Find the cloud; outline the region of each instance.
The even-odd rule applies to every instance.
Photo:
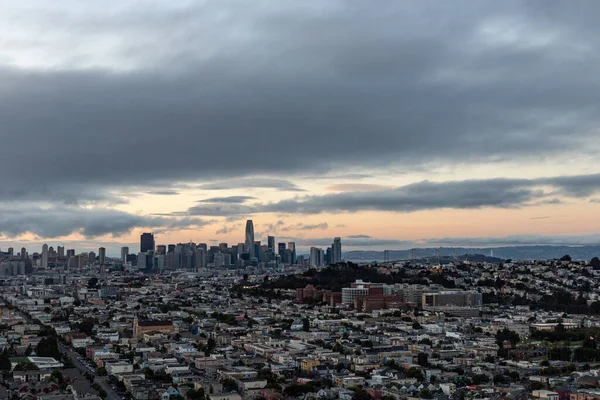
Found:
[[[321,222],[323,223],[313,224],[306,224],[300,223],[280,228],[280,230],[286,232],[290,231],[303,230],[303,231],[310,230],[324,230],[328,228],[328,226],[327,222]]]
[[[305,191],[298,187],[293,183],[287,180],[271,178],[246,178],[244,179],[239,179],[225,180],[201,185],[197,188],[204,190],[227,190],[243,188],[270,188],[282,191]]]
[[[173,195],[178,195],[179,193],[178,191],[172,190],[154,190],[146,192],[147,194],[156,195],[168,196]]]
[[[541,216],[537,217],[532,217],[529,219],[535,220],[544,219],[548,219],[552,217],[549,216]]]
[[[353,248],[389,247],[387,248],[396,247],[412,247],[413,243],[414,242],[394,239],[375,238],[371,237],[367,238],[359,238],[341,237],[342,249]],[[286,237],[285,240],[294,241],[297,246],[306,247],[316,246],[319,247],[327,247],[332,246],[333,238],[316,238],[312,239],[293,237]]]
[[[326,187],[326,190],[335,191],[339,191],[343,192],[348,191],[366,191],[388,189],[394,187],[390,185],[373,184],[359,183],[347,183],[345,184],[337,184],[331,185]]]
[[[433,163],[447,165],[475,162],[539,160],[545,156],[591,154],[598,149],[597,136],[600,120],[596,110],[600,84],[593,72],[599,63],[597,25],[590,16],[597,15],[600,6],[591,1],[575,10],[568,4],[533,2],[437,2],[435,8],[425,2],[380,1],[376,8],[369,2],[257,0],[252,10],[242,10],[238,1],[154,2],[141,9],[132,1],[123,0],[98,6],[92,2],[37,2],[44,12],[32,13],[18,1],[4,7],[0,22],[0,35],[4,38],[0,74],[0,118],[2,126],[3,165],[12,171],[4,177],[4,185],[19,191],[56,180],[106,188],[170,180],[193,181],[229,179],[223,183],[206,183],[205,190],[261,187],[292,191],[301,190],[290,182],[252,182],[250,176],[330,176],[350,168],[367,169],[394,166],[407,172]],[[27,149],[28,163],[19,149]]]
[[[372,237],[368,235],[364,235],[361,234],[357,235],[348,235],[347,237],[351,239],[371,239]]]
[[[213,222],[212,221],[196,218],[148,217],[105,208],[88,208],[55,206],[47,208],[23,207],[5,207],[0,207],[0,233],[10,237],[17,237],[24,234],[29,233],[42,238],[55,238],[67,236],[71,234],[80,234],[86,238],[93,238],[108,235],[118,237],[131,232],[134,228],[155,228],[159,231],[177,230],[191,228],[198,229]]]
[[[244,203],[250,200],[256,199],[255,197],[251,196],[230,196],[226,197],[216,197],[204,199],[202,200],[198,200],[198,202],[203,203]]]
[[[316,214],[327,212],[388,211],[395,212],[409,212],[445,208],[463,209],[496,208],[517,208],[530,205],[553,204],[560,204],[561,200],[554,198],[546,198],[553,193],[545,191],[543,187],[550,186],[553,191],[559,190],[563,196],[575,198],[583,197],[600,192],[600,175],[590,175],[554,178],[526,179],[489,179],[439,182],[423,181],[395,188],[365,192],[347,192],[323,195],[306,196],[287,199],[257,207],[256,212],[269,212],[293,214]]]

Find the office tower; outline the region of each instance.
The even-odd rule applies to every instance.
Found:
[[[268,236],[268,243],[267,243],[269,251],[270,249],[274,254],[275,250],[275,237],[273,236]]]
[[[157,255],[165,255],[167,251],[167,247],[164,245],[160,245],[156,246],[156,251]]]
[[[202,248],[206,251],[208,251],[208,247],[206,243],[199,243],[197,246],[197,248]]]
[[[226,243],[220,243],[219,246],[220,251],[223,253],[227,253],[228,248],[228,244]]]
[[[311,247],[310,252],[310,266],[316,267],[323,266],[324,262],[324,253],[323,249],[318,248],[314,247]]]
[[[65,251],[64,246],[58,246],[57,248],[57,252],[59,257],[64,257],[65,255]]]
[[[133,266],[137,266],[137,255],[133,254],[129,254],[127,257],[127,262],[128,262]]]
[[[42,247],[41,266],[43,268],[48,268],[49,256],[49,249],[47,244],[44,244]]]
[[[89,252],[87,256],[87,260],[85,260],[87,265],[94,265],[96,260],[96,253],[92,251],[90,252]]]
[[[286,244],[284,243],[278,243],[278,248],[277,253],[280,257],[282,261],[283,263],[284,261],[286,247]]]
[[[154,235],[151,233],[144,233],[141,235],[140,242],[140,252],[146,252],[151,250],[154,251],[155,245],[154,239]]]
[[[329,265],[333,263],[333,251],[331,247],[328,247],[325,251],[324,261],[325,265]]]
[[[9,256],[11,256],[11,258],[14,254],[14,250],[11,246],[10,248],[9,246],[8,251]]]
[[[67,252],[67,258],[70,258],[75,256],[75,249],[68,249]]]
[[[258,261],[262,261],[260,258],[260,254],[261,242],[259,241],[255,241],[253,244],[253,252],[252,252],[255,258],[257,258]]]
[[[22,247],[21,252],[21,260],[23,260],[27,258],[27,252],[25,247]]]
[[[245,251],[249,254],[249,258],[251,259],[255,257],[255,254],[253,254],[254,250],[254,234],[253,221],[251,220],[247,220],[245,232]]]
[[[174,253],[175,251],[176,245],[173,244],[169,244],[167,248],[167,253]]]
[[[99,259],[99,263],[100,265],[104,265],[106,262],[105,257],[106,259],[106,249],[103,247],[101,247],[100,246],[98,255]]]
[[[139,252],[137,258],[137,267],[140,269],[146,269],[147,267],[147,253],[145,252]]]
[[[201,247],[196,248],[195,259],[195,267],[198,268],[206,268],[207,264],[207,250]]]
[[[268,262],[271,261],[271,253],[267,245],[261,245],[260,248],[260,255],[259,259],[264,262]]]
[[[296,253],[295,242],[289,242],[288,241],[287,246],[291,253],[291,257],[290,262],[291,264],[295,264],[296,262]]]
[[[214,266],[215,268],[219,268],[223,266],[224,262],[223,261],[223,254],[219,252],[214,255]]]
[[[121,248],[121,259],[123,264],[125,264],[127,262],[127,258],[129,254],[129,247],[125,246]]]
[[[384,262],[389,262],[390,260],[390,251],[388,250],[384,250]]]
[[[342,251],[341,238],[339,237],[335,237],[332,246],[332,259],[333,257],[332,263],[335,264],[340,263],[342,260]]]

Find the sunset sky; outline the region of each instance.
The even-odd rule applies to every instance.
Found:
[[[257,241],[274,234],[277,241],[296,241],[301,252],[312,245],[329,246],[334,236],[341,236],[344,250],[405,249],[418,246],[488,246],[534,244],[600,244],[600,103],[599,2],[503,1],[198,0],[0,1],[0,246],[40,250],[42,243],[74,247],[78,252],[104,246],[115,256],[123,243],[137,248],[141,232],[155,232],[158,243],[197,242],[244,242],[245,219],[253,219]]]

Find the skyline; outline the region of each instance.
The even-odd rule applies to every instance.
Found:
[[[0,160],[6,168],[0,193],[0,248],[40,247],[45,243],[90,250],[102,247],[117,257],[121,246],[136,244],[142,232],[155,232],[157,243],[202,242],[244,243],[245,220],[253,219],[253,237],[266,243],[269,234],[284,242],[294,241],[302,252],[311,246],[329,246],[334,237],[342,237],[345,250],[392,250],[416,247],[557,244],[600,244],[600,231],[592,215],[600,215],[599,122],[597,112],[600,84],[593,72],[599,63],[595,16],[600,9],[597,2],[582,2],[579,7],[539,1],[424,2],[382,1],[375,8],[371,2],[315,1],[256,1],[251,10],[236,0],[149,2],[143,11],[132,1],[105,1],[102,6],[70,0],[56,3],[29,0],[5,5],[0,20],[0,110],[2,150]]]

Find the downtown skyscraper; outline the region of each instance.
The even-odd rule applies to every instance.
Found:
[[[256,256],[254,250],[254,232],[253,221],[251,220],[247,220],[245,232],[245,252],[249,254],[250,259],[254,258]]]
[[[342,259],[342,251],[341,238],[339,237],[335,237],[332,246],[332,260],[329,261],[333,264],[341,263]]]
[[[152,233],[143,233],[140,238],[140,252],[154,251],[155,247],[155,243],[154,236]]]

